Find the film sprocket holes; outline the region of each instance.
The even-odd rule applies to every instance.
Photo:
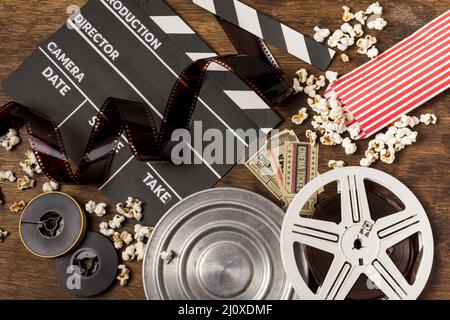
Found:
[[[284,219],[281,237],[281,251],[283,263],[289,279],[301,299],[337,299],[354,298],[354,289],[360,289],[358,284],[361,278],[367,277],[367,290],[382,291],[382,299],[416,299],[425,287],[432,268],[434,249],[432,230],[425,211],[419,201],[405,185],[390,175],[374,169],[358,167],[348,167],[330,171],[318,177],[306,185],[293,201]],[[336,220],[323,220],[316,218],[303,218],[299,216],[301,209],[312,194],[321,188],[337,182],[340,206],[335,211],[339,215]],[[327,271],[321,271],[325,274],[315,288],[310,286],[310,281],[302,276],[303,263],[300,267],[293,253],[295,247],[311,248],[333,256]],[[366,185],[368,182],[377,184],[388,190],[402,202],[405,209],[377,218],[377,210]],[[411,251],[415,251],[413,260],[414,267],[404,274],[405,265],[399,257],[411,257]],[[305,260],[306,264],[312,269],[318,270],[312,261]],[[409,239],[415,239],[413,249],[409,246]],[[307,258],[312,259],[309,252]]]
[[[118,263],[118,259],[116,251],[111,242],[105,237],[95,232],[87,232],[83,242],[70,254],[55,260],[55,271],[58,279],[62,287],[65,288],[75,295],[87,297],[94,296],[106,290],[113,282],[117,273]]]
[[[68,158],[75,163],[79,163],[86,146],[99,109],[107,98],[113,96],[131,101],[138,101],[153,106],[156,122],[164,112],[165,104],[178,77],[191,62],[193,57],[202,58],[214,56],[212,49],[163,1],[124,0],[110,1],[90,1],[58,31],[40,46],[2,85],[14,100],[44,114],[50,115],[59,127]],[[147,225],[155,225],[164,212],[177,202],[193,193],[212,187],[234,164],[210,164],[205,161],[199,166],[179,166],[159,161],[141,162],[134,158],[130,149],[126,147],[128,139],[124,135],[119,138],[116,155],[108,178],[99,188],[113,201],[119,202],[130,194],[146,200],[146,204],[152,207],[152,214],[145,214],[142,222]],[[218,129],[224,136],[230,131],[237,140],[237,144],[245,146],[245,137],[235,131],[241,128],[244,133],[247,129],[270,131],[279,123],[280,117],[247,84],[238,80],[235,75],[220,66],[208,71],[192,120],[202,122],[204,129]],[[281,79],[282,83],[276,88],[290,91],[290,83]],[[193,158],[201,158],[201,147],[195,147]],[[153,20],[150,16],[172,21],[169,25],[158,23],[161,19]],[[106,44],[103,40],[107,40],[111,47],[111,53],[105,52]],[[278,79],[267,74],[262,78],[274,81]],[[73,76],[74,65],[79,72]],[[204,56],[205,51],[213,54]],[[152,46],[152,40],[158,41]],[[175,32],[181,30],[181,34]]]
[[[284,213],[279,207],[261,196],[245,190],[229,188],[215,188],[198,193],[182,201],[167,212],[157,225],[146,249],[143,265],[143,281],[147,298],[151,300],[168,299],[203,299],[207,300],[216,299],[250,300],[273,299],[292,299],[294,294],[291,286],[288,282],[281,263],[279,247],[279,234]],[[159,258],[162,252],[172,252],[172,260]],[[304,252],[298,252],[301,256]]]
[[[86,227],[86,218],[84,212],[75,200],[68,195],[60,192],[53,192],[40,195],[33,199],[25,208],[21,216],[19,228],[20,236],[25,247],[34,255],[44,258],[54,258],[65,254],[77,246],[81,241],[85,233]]]

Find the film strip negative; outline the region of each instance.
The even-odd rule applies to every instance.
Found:
[[[176,81],[193,59],[189,57],[188,52],[212,52],[201,37],[186,28],[187,24],[162,0],[149,1],[141,0],[93,0],[88,2],[48,39],[3,82],[2,86],[13,100],[43,114],[51,116],[58,126],[68,158],[76,165],[81,162],[99,111],[109,97],[138,102],[149,106],[157,127],[161,124],[168,98]],[[176,165],[167,161],[138,161],[128,147],[129,142],[125,134],[120,135],[108,178],[98,188],[113,202],[119,202],[131,195],[137,198],[146,199],[146,206],[151,209],[151,214],[145,214],[142,222],[148,225],[155,225],[161,216],[177,202],[194,193],[211,187],[232,168],[241,155],[236,153],[235,161],[218,162],[206,161],[204,156],[205,148],[209,143],[202,139],[203,134],[211,129],[233,139],[238,150],[242,150],[255,141],[249,141],[245,133],[252,129],[261,138],[280,123],[281,119],[268,102],[259,96],[247,82],[241,81],[237,75],[215,62],[208,66],[192,117],[192,124],[188,133],[193,141],[202,140],[183,152],[197,165]],[[274,103],[291,93],[291,82],[278,80],[282,75],[281,71],[267,62],[267,67],[262,68],[264,73],[273,74],[273,88],[263,94]],[[182,21],[177,25],[177,30],[163,29],[149,17],[166,15]],[[265,51],[259,44],[246,54],[264,62]],[[241,31],[237,37],[248,40],[250,34]],[[228,154],[223,146],[223,155]]]
[[[137,3],[147,12],[153,22],[166,34],[173,40],[174,45],[179,46],[192,61],[205,58],[216,57],[217,53],[163,0],[141,0]],[[243,110],[247,115],[251,119],[261,128],[267,132],[276,126],[279,122],[279,118],[272,113],[268,112],[271,107],[264,101],[247,85],[241,81],[237,80],[233,72],[216,64],[213,64],[208,67],[207,76],[212,78],[223,90],[226,95],[235,102],[237,106]],[[231,40],[238,53],[251,56],[257,57],[278,69],[279,67],[272,55],[265,45],[263,41],[252,34],[225,21],[221,20],[222,26]],[[285,77],[280,69],[279,77]],[[279,96],[278,99],[282,100],[284,96]],[[285,91],[288,96],[290,91]],[[282,82],[279,83],[284,86]]]
[[[97,116],[83,156],[75,173],[72,169],[65,151],[61,135],[55,122],[47,116],[14,102],[8,103],[0,109],[0,135],[5,136],[9,128],[18,128],[25,125],[33,151],[42,170],[49,178],[59,182],[89,184],[97,184],[103,182],[107,177],[114,157],[117,144],[123,131],[126,136],[133,155],[141,161],[169,160],[171,135],[175,129],[189,129],[200,90],[208,67],[211,63],[215,63],[227,69],[232,70],[260,96],[268,105],[290,90],[284,78],[279,76],[279,71],[261,61],[249,56],[239,55],[202,59],[198,60],[190,64],[177,79],[170,95],[159,131],[148,105],[143,103],[111,98],[105,101]],[[280,91],[280,83],[284,84],[284,91]]]
[[[239,1],[235,0],[193,0],[194,3],[207,10],[219,17],[245,30],[259,38],[273,44],[305,62],[322,70],[326,70],[330,64],[335,54],[335,51],[309,38],[297,31],[285,25]]]

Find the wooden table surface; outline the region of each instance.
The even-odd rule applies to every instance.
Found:
[[[418,143],[398,154],[398,160],[392,165],[377,163],[374,167],[393,175],[405,183],[420,199],[428,214],[434,231],[435,247],[434,267],[431,278],[421,297],[427,299],[450,299],[450,266],[449,161],[450,119],[448,111],[450,101],[447,91],[411,114],[417,115],[427,112],[433,112],[439,116],[439,125],[427,127],[423,125],[419,127]],[[37,188],[27,191],[17,191],[15,184],[2,183],[1,187],[5,202],[0,211],[0,228],[8,230],[11,234],[0,245],[0,299],[73,299],[73,296],[60,287],[54,273],[53,261],[37,258],[28,253],[21,243],[18,232],[19,215],[8,211],[9,206],[15,201],[24,200],[28,201],[41,192],[44,178],[40,176]],[[84,0],[0,0],[0,82],[12,72],[44,41],[63,24],[68,15],[65,11],[70,4],[84,5]],[[341,5],[349,5],[354,12],[365,9],[372,1],[346,1],[324,0],[307,1],[289,0],[246,0],[245,2],[306,34],[313,35],[313,26],[318,25],[335,30],[341,25]],[[387,49],[445,11],[449,9],[448,1],[434,0],[413,1],[409,0],[395,1],[381,0],[388,26],[384,31],[371,33],[378,37],[378,48],[382,51]],[[212,15],[192,4],[190,0],[167,0],[180,15],[220,54],[234,53],[232,47]],[[126,288],[116,285],[96,299],[144,299],[140,262],[128,263],[132,270],[132,279]],[[251,190],[272,199],[270,194],[241,164],[232,170],[216,185],[240,187]],[[306,106],[306,96],[302,94],[288,99],[276,108],[285,120],[281,128],[293,128],[299,137],[304,137],[305,130],[311,127],[309,123],[301,126],[293,126],[289,119],[301,107]],[[358,142],[359,150],[354,156],[345,156],[341,147],[320,147],[320,172],[328,171],[327,162],[331,159],[342,159],[349,165],[358,165],[367,142]],[[24,159],[24,153],[29,147],[25,134],[22,129],[21,134],[24,141],[12,152],[0,151],[0,170],[12,170],[18,174],[23,173],[17,163]],[[275,47],[270,48],[287,74],[293,76],[296,70],[302,67],[317,75],[321,73]],[[108,201],[95,187],[65,186],[61,188],[84,204],[87,200]],[[347,52],[352,62],[344,64],[338,57],[329,68],[344,74],[367,61],[367,57],[357,54],[354,46]],[[10,100],[4,91],[0,91],[0,106]],[[90,228],[97,225],[99,221],[90,217]]]

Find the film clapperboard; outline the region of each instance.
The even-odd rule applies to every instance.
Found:
[[[163,0],[91,0],[59,30],[38,48],[3,84],[4,89],[16,101],[50,116],[56,121],[61,132],[69,158],[77,164],[86,146],[97,112],[107,97],[113,97],[146,103],[151,107],[155,120],[161,119],[173,85],[180,74],[191,62],[201,58],[217,55]],[[118,145],[109,178],[98,188],[113,201],[125,201],[129,195],[143,200],[145,205],[143,223],[147,225],[155,225],[161,216],[177,202],[194,193],[212,187],[234,164],[210,164],[202,159],[202,150],[209,142],[191,146],[192,156],[199,165],[175,165],[168,162],[140,162],[133,157],[123,134]],[[238,132],[250,129],[269,131],[277,126],[281,119],[265,102],[234,74],[213,63],[209,69],[193,115],[193,121],[201,121],[203,131],[212,128],[234,135],[236,143],[249,144]],[[191,131],[192,141],[198,140],[193,127]]]

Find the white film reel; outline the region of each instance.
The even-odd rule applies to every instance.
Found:
[[[332,170],[309,182],[294,199],[287,212],[283,223],[281,237],[281,249],[283,265],[291,283],[301,299],[345,299],[360,276],[365,274],[388,299],[416,299],[425,287],[432,268],[434,249],[432,230],[427,216],[420,202],[408,188],[394,177],[375,169],[359,167],[348,167],[340,169]],[[297,243],[333,254],[333,260],[323,282],[315,293],[303,279],[294,252],[294,247]],[[301,210],[313,194],[328,184],[337,182],[341,201],[341,220],[340,224],[311,218],[300,217]],[[387,254],[387,250],[394,245],[418,233],[421,258],[413,283],[407,280]],[[371,216],[364,181],[372,181],[386,188],[403,202],[405,209],[374,221]]]

